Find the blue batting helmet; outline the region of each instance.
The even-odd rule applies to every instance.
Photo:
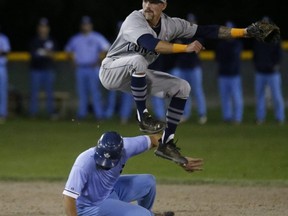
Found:
[[[123,138],[116,132],[112,131],[108,131],[103,134],[102,135],[98,141],[98,143],[96,147],[95,148],[95,159],[96,165],[97,165],[106,169],[109,169],[115,167],[118,163],[122,155],[123,145]]]

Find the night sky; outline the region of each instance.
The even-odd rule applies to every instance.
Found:
[[[141,8],[142,0],[136,0],[113,1],[105,0],[20,0],[0,0],[0,22],[2,30],[10,39],[12,50],[17,51],[23,51],[27,50],[28,44],[35,31],[35,26],[39,17],[47,17],[50,21],[52,34],[58,41],[61,50],[70,36],[78,31],[79,18],[84,15],[88,15],[93,18],[95,30],[101,32],[111,41],[114,37],[117,21],[122,20],[132,11]],[[170,16],[177,16],[183,18],[190,12],[194,13],[197,16],[199,24],[224,24],[226,20],[231,19],[240,27],[245,27],[265,15],[269,16],[279,25],[283,39],[288,39],[288,12],[284,5],[285,1],[276,0],[266,3],[255,0],[244,0],[232,1],[226,0],[218,1],[204,0],[200,1],[188,0],[168,0],[168,7],[165,12]]]

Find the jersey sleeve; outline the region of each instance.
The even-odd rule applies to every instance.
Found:
[[[192,24],[189,22],[183,19],[179,18],[170,18],[169,23],[168,31],[172,34],[172,38],[174,39],[179,38],[191,38],[195,35],[198,25],[196,24]]]
[[[75,164],[72,168],[67,181],[64,189],[63,194],[76,199],[80,196],[81,192],[85,185],[87,181],[87,175],[79,166],[75,166]]]
[[[138,38],[145,34],[152,34],[147,22],[146,22],[141,13],[142,12],[136,11],[133,12],[133,13],[129,15],[123,23],[121,29],[123,31],[123,35],[124,39],[135,44],[137,44],[137,40],[140,39]]]
[[[126,150],[126,154],[129,159],[131,157],[137,155],[150,149],[151,143],[151,141],[149,137],[145,135],[144,136],[128,137],[123,138],[124,140],[124,149]]]

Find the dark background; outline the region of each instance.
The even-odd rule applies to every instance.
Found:
[[[117,21],[122,20],[132,11],[141,8],[142,0],[136,0],[111,1],[107,0],[21,0],[0,0],[0,23],[3,31],[10,39],[12,50],[17,51],[27,51],[28,43],[35,32],[35,26],[39,18],[45,16],[50,20],[52,35],[58,40],[61,50],[70,36],[78,31],[79,18],[84,15],[88,15],[92,17],[94,21],[95,30],[104,34],[111,41],[114,37]],[[285,1],[276,0],[264,3],[264,2],[255,0],[221,1],[211,1],[204,0],[200,1],[188,0],[168,0],[168,7],[165,12],[170,16],[177,16],[185,19],[187,12],[192,12],[197,16],[199,24],[224,24],[226,20],[230,19],[234,21],[238,27],[244,27],[266,15],[271,17],[277,23],[281,29],[282,39],[288,39],[288,26],[287,22],[288,18],[286,6],[284,6]],[[245,48],[249,49],[249,38],[245,43]],[[208,43],[207,49],[212,48]]]

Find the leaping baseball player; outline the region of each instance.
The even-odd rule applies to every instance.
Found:
[[[167,0],[142,0],[142,10],[136,10],[129,14],[123,23],[119,32],[118,36],[112,45],[101,65],[99,76],[104,87],[110,90],[126,91],[131,92],[136,103],[137,111],[137,119],[139,123],[140,131],[148,133],[157,133],[164,131],[155,154],[166,159],[171,160],[180,164],[187,164],[187,159],[182,156],[174,140],[175,133],[182,116],[186,101],[189,96],[190,90],[190,86],[188,82],[177,77],[161,72],[146,69],[160,54],[199,52],[204,49],[203,45],[200,41],[196,40],[189,44],[175,44],[168,42],[178,38],[188,38],[219,39],[242,38],[253,37],[259,40],[263,40],[268,42],[278,40],[281,32],[277,26],[270,24],[265,24],[257,22],[252,24],[246,28],[230,28],[225,26],[215,25],[203,25],[191,24],[186,20],[169,16],[162,12],[167,8]],[[154,119],[148,111],[146,105],[146,99],[148,94],[160,97],[167,97],[171,99],[167,110],[165,123]]]

